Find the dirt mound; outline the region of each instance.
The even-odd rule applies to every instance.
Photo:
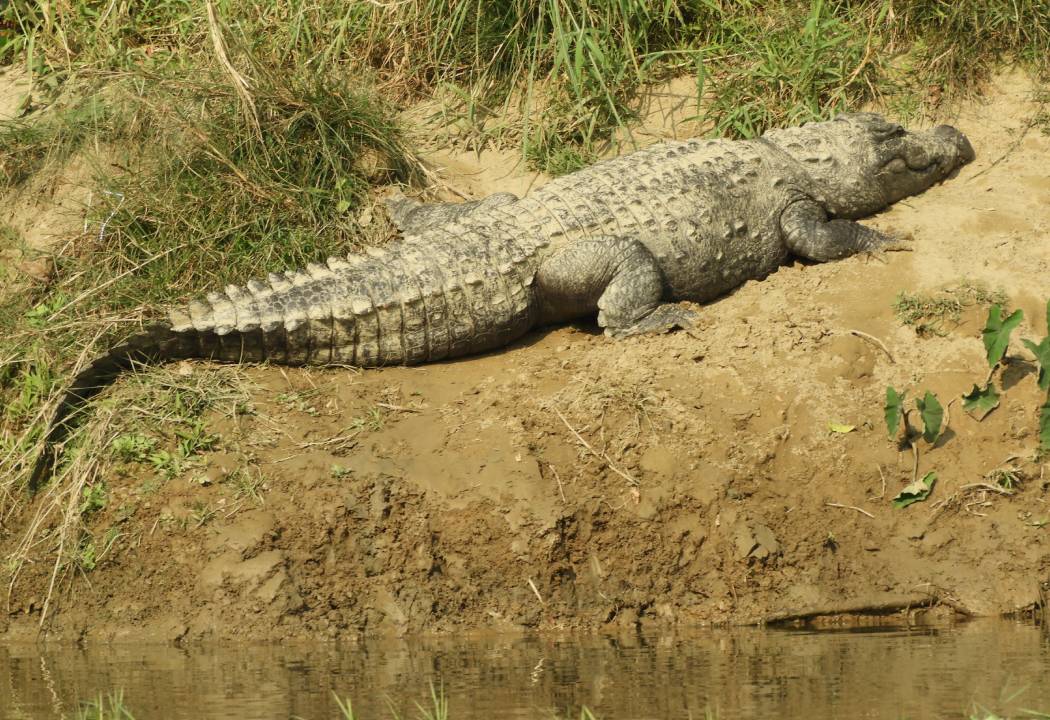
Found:
[[[1006,372],[1003,404],[980,424],[951,404],[949,432],[918,459],[887,440],[881,413],[886,385],[956,399],[988,373],[979,332],[985,311],[978,305],[922,337],[896,318],[892,305],[899,292],[930,293],[967,282],[1005,291],[1009,305],[1026,311],[1020,336],[1042,338],[1050,268],[1050,144],[1029,82],[1008,76],[954,119],[980,154],[959,176],[869,222],[914,238],[914,250],[820,265],[795,263],[702,309],[704,321],[693,331],[613,342],[586,324],[536,332],[510,349],[476,358],[415,368],[310,371],[250,368],[252,413],[213,417],[208,428],[222,438],[196,470],[147,490],[151,472],[135,464],[107,479],[110,497],[91,522],[113,539],[88,575],[67,574],[45,628],[61,637],[266,638],[487,628],[593,628],[611,625],[737,622],[818,610],[900,606],[924,597],[979,615],[1031,607],[1050,571],[1046,467],[1032,461],[1041,397],[1026,353],[1016,347]],[[0,627],[7,638],[35,636],[52,569],[40,565],[24,568]],[[903,486],[930,470],[939,478],[929,499],[902,510],[889,503]],[[211,365],[186,365],[183,374],[219,373]],[[1012,467],[1006,484],[993,484],[989,472]],[[829,423],[854,426],[848,433],[829,430]],[[521,186],[521,173],[507,178],[508,188]],[[493,175],[484,190],[504,189]]]

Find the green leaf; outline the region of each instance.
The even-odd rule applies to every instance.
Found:
[[[923,434],[924,439],[929,443],[934,443],[940,435],[944,413],[944,409],[934,394],[927,390],[923,399],[916,399],[916,404],[924,425]]]
[[[828,421],[828,429],[832,432],[844,434],[852,432],[856,429],[855,425],[835,423]]]
[[[995,303],[989,310],[989,315],[982,333],[982,337],[986,352],[989,366],[993,367],[1000,362],[1006,350],[1011,332],[1018,326],[1023,318],[1023,313],[1021,309],[1016,310],[1004,320],[1001,319],[1002,307]]]
[[[1046,324],[1047,336],[1050,337],[1050,299],[1048,299],[1046,309]]]
[[[1045,451],[1050,451],[1050,394],[1040,410],[1039,436],[1040,442],[1040,450]]]
[[[998,406],[1000,397],[991,381],[984,389],[975,384],[970,392],[962,396],[964,411],[979,422]]]
[[[1021,342],[1035,355],[1039,365],[1038,384],[1040,389],[1045,392],[1050,389],[1050,335],[1041,341],[1038,345],[1026,339]]]
[[[886,393],[886,403],[884,409],[885,420],[888,432],[888,436],[891,440],[896,438],[904,412],[904,407],[905,393],[898,394],[896,390],[891,386],[887,386]]]
[[[904,508],[914,503],[924,501],[929,496],[936,481],[936,474],[933,472],[929,472],[922,478],[910,484],[901,490],[899,494],[893,498],[892,502],[893,506],[899,509]]]
[[[351,201],[344,199],[337,201],[336,207],[336,211],[339,215],[347,212],[351,206]]]

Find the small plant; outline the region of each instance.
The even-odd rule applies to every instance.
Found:
[[[1008,492],[1012,492],[1019,487],[1021,479],[1021,473],[1017,468],[1011,467],[996,468],[986,475],[988,483]]]
[[[884,415],[889,437],[910,445],[912,434],[908,420],[909,410],[905,409],[906,392],[898,392],[893,386],[887,386]],[[934,393],[927,390],[923,397],[915,399],[916,407],[923,423],[922,436],[927,443],[934,444],[941,435],[944,409]]]
[[[909,426],[908,417],[910,411],[905,408],[906,394],[888,386],[886,393],[886,401],[884,412],[889,438],[910,447],[915,456],[915,467],[918,468],[918,448],[913,441],[914,434]],[[916,399],[916,407],[923,425],[921,436],[929,445],[934,445],[943,432],[942,423],[946,412],[934,393],[926,391],[923,397]],[[894,507],[901,509],[926,499],[932,491],[936,478],[935,473],[930,472],[921,478],[915,477],[892,501]]]
[[[185,429],[176,429],[175,433],[178,438],[178,451],[185,458],[214,448],[218,442],[219,435],[208,433],[205,429],[204,420],[197,418]]]
[[[200,528],[212,520],[217,513],[217,509],[213,508],[210,504],[202,500],[198,500],[193,503],[190,516],[194,523],[194,529]]]
[[[100,693],[95,700],[85,702],[76,712],[76,720],[134,720],[134,717],[124,704],[122,691],[109,694],[105,699]]]
[[[75,560],[78,567],[85,572],[93,571],[97,564],[96,551],[96,547],[93,540],[89,536],[85,536],[78,547]]]
[[[963,281],[957,285],[932,294],[900,292],[892,305],[899,321],[914,328],[916,334],[921,336],[932,335],[943,336],[947,334],[946,325],[955,326],[961,321],[963,310],[978,305],[988,305],[1005,302],[1005,294],[1000,290],[990,291],[978,283]]]
[[[901,509],[907,507],[912,504],[926,500],[932,491],[937,478],[936,473],[931,471],[925,474],[922,478],[915,481],[904,488],[892,499],[892,503],[895,508]]]
[[[442,687],[436,687],[431,681],[430,688],[430,708],[425,707],[421,704],[417,703],[417,707],[420,714],[421,720],[448,720],[449,715],[448,710],[449,706],[448,699],[444,692]]]
[[[112,448],[119,461],[126,462],[146,463],[156,448],[157,443],[156,439],[140,433],[128,433],[115,438],[112,443]]]
[[[1002,319],[1002,306],[998,303],[991,305],[982,335],[982,339],[986,352],[986,357],[990,370],[987,377],[982,385],[974,384],[970,392],[962,396],[964,410],[978,421],[982,420],[999,405],[999,394],[994,385],[994,376],[1003,361],[1009,343],[1010,335],[1023,319],[1023,311],[1019,309],[1010,314],[1007,318]]]
[[[87,486],[82,489],[81,494],[82,500],[78,510],[82,516],[86,516],[96,512],[105,508],[107,500],[107,490],[104,483],[100,482]]]
[[[333,692],[333,696],[341,714],[343,720],[355,720],[355,719],[350,698],[341,699],[340,697]]]
[[[46,327],[47,321],[55,312],[59,310],[67,304],[68,299],[63,293],[58,293],[47,300],[36,305],[25,313],[25,318],[27,325],[36,329],[42,329]]]
[[[265,489],[265,476],[257,470],[253,471],[243,468],[237,468],[225,480],[233,485],[236,498],[247,498],[260,505],[264,504],[262,493]]]
[[[344,479],[350,477],[352,473],[350,469],[337,464],[333,464],[330,469],[330,474],[335,479]]]

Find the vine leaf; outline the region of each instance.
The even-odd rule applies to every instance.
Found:
[[[941,432],[941,425],[944,415],[944,409],[934,394],[927,390],[922,399],[916,399],[916,404],[923,422],[923,437],[929,443],[935,443]]]
[[[904,415],[904,404],[906,392],[899,393],[891,386],[887,386],[886,393],[886,403],[884,407],[884,416],[888,432],[888,436],[891,440],[896,438]]]
[[[982,337],[989,367],[993,367],[999,363],[1005,353],[1009,341],[1009,337],[1012,332],[1020,323],[1023,318],[1023,313],[1021,309],[1016,310],[1004,320],[1001,317],[1002,309],[999,304],[995,304],[990,307],[985,327],[982,333]]]
[[[899,509],[907,507],[912,504],[926,500],[932,491],[933,486],[936,481],[936,473],[931,471],[921,478],[903,488],[899,494],[893,498],[892,503],[894,507]]]
[[[993,383],[989,382],[983,389],[975,384],[970,392],[962,396],[964,411],[978,421],[982,420],[993,410],[999,406],[1000,397]]]
[[[1050,335],[1041,341],[1038,345],[1033,342],[1026,339],[1021,342],[1035,355],[1039,365],[1038,384],[1041,390],[1046,391],[1050,388]]]

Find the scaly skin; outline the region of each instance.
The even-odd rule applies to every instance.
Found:
[[[195,357],[235,362],[268,360],[291,365],[351,364],[364,367],[417,363],[472,354],[503,346],[537,326],[595,314],[608,335],[622,336],[688,325],[693,314],[673,301],[709,301],[748,280],[764,278],[792,254],[821,262],[883,247],[893,240],[852,221],[935,184],[974,157],[966,138],[947,125],[916,135],[869,113],[769,133],[751,141],[697,140],[665,143],[607,161],[553,181],[522,200],[504,192],[476,202],[425,205],[400,197],[387,206],[403,237],[384,248],[253,281],[170,311],[169,319],[126,341],[79,373],[59,407],[47,438],[49,446],[63,436],[69,414],[95,391],[133,363]],[[40,482],[53,454],[44,452],[32,482]]]

